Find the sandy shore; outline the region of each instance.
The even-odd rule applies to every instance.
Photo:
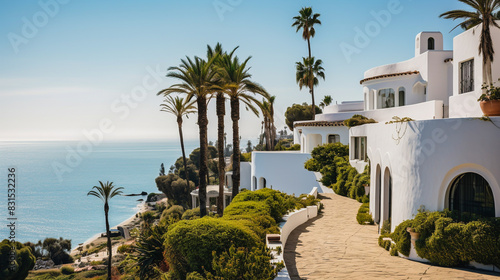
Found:
[[[152,210],[152,207],[149,207],[146,202],[142,202],[142,203],[138,205],[138,211],[130,217],[117,225],[111,227],[111,229],[115,229],[119,226],[130,228],[134,228],[136,223],[137,224],[140,220],[140,218],[136,217],[136,215],[147,211]],[[85,248],[87,244],[95,243],[101,236],[102,232],[101,233],[97,233],[88,239],[84,242],[83,242],[81,246]],[[72,255],[78,254],[80,252],[77,250],[80,246],[79,244],[74,248],[72,249],[71,254]]]

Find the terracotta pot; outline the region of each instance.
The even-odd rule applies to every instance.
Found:
[[[414,244],[416,243],[414,242],[420,238],[420,233],[415,232],[411,231],[409,232],[411,237],[411,242],[414,247],[417,246]]]
[[[481,110],[482,110],[484,115],[487,116],[500,116],[500,100],[491,100],[489,101],[481,101],[480,104]]]

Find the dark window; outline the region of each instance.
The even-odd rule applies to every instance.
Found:
[[[379,99],[378,104],[379,102],[379,108],[390,108],[395,106],[395,93],[393,89],[391,88],[387,88],[389,89],[383,89],[379,90],[378,95],[379,95]]]
[[[487,181],[481,176],[475,173],[465,173],[456,178],[451,187],[449,198],[450,205],[450,209],[456,214],[458,219],[465,220],[479,216],[480,217],[495,217],[495,210],[493,194]]]
[[[399,104],[397,105],[401,106],[404,106],[405,104],[405,89],[406,88],[402,87],[400,88],[399,89]]]
[[[433,39],[432,37],[428,39],[428,50],[434,50],[435,48],[435,42],[434,37]]]
[[[336,143],[340,142],[340,136],[338,135],[328,135],[328,143]]]
[[[460,63],[460,93],[464,93],[473,91],[474,89],[474,72],[473,70],[474,66],[474,59]]]
[[[353,158],[351,159],[356,160],[360,160],[367,161],[367,149],[366,144],[367,138],[365,137],[354,137],[352,138],[354,149],[354,153],[352,154]]]

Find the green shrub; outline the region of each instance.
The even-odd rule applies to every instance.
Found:
[[[201,208],[197,207],[193,209],[190,209],[186,210],[182,216],[182,219],[185,220],[190,220],[200,218],[200,209]]]
[[[269,250],[263,243],[261,246],[255,247],[250,250],[243,248],[236,248],[234,245],[230,247],[228,252],[223,252],[220,254],[213,253],[213,257],[212,266],[213,272],[206,272],[207,276],[207,279],[213,280],[218,279],[252,279],[273,280],[277,275],[278,269],[273,266],[270,262],[272,258]]]
[[[320,200],[311,195],[303,194],[297,198],[296,209],[299,209],[304,208],[308,206],[317,206],[320,201]]]
[[[30,271],[34,266],[36,260],[29,247],[24,245],[19,242],[11,243],[8,239],[4,239],[0,244],[0,279],[10,280],[19,279],[25,279]],[[13,270],[9,269],[10,263],[9,258],[12,251],[15,250],[16,257],[14,265],[15,269]]]
[[[117,252],[122,254],[127,253],[129,253],[133,251],[132,248],[132,246],[128,244],[124,244],[120,245],[117,249]]]
[[[249,191],[242,192],[237,195],[233,200],[231,204],[224,211],[224,215],[234,215],[249,214],[240,212],[236,213],[232,213],[231,209],[235,203],[247,201],[263,202],[269,206],[270,215],[274,218],[277,223],[280,222],[282,217],[289,211],[295,208],[296,198],[276,190],[265,188],[253,192]]]
[[[74,273],[74,268],[71,266],[62,266],[61,269],[61,273],[64,275],[69,275]]]
[[[371,123],[375,123],[377,122],[373,119],[368,119],[367,117],[357,114],[355,115],[353,115],[350,119],[344,120],[344,125],[348,127],[349,128],[365,124]]]
[[[182,217],[184,212],[184,208],[182,206],[178,205],[173,205],[162,213],[160,220],[163,221],[169,220],[171,218],[178,220]]]
[[[207,278],[205,278],[199,273],[195,271],[194,272],[188,273],[186,276],[186,280],[204,280]]]
[[[251,154],[253,153],[249,152],[251,153],[241,153],[240,156],[240,162],[251,162]]]
[[[300,144],[296,144],[292,145],[288,148],[285,150],[292,151],[299,151],[301,148]]]
[[[268,214],[266,215],[255,214],[253,215],[224,215],[222,219],[237,221],[251,229],[258,237],[259,235],[260,240],[264,242],[266,234],[276,233],[280,233],[280,230],[274,219]]]
[[[383,239],[391,236],[388,234],[381,234],[378,239],[378,243],[380,247],[384,248],[385,250],[389,251],[391,246],[391,241],[389,240],[385,240]]]
[[[361,205],[358,211],[356,218],[358,223],[362,225],[368,224],[373,225],[374,223],[372,216],[369,213],[369,203],[365,203]]]
[[[165,236],[166,259],[169,264],[173,274],[178,278],[183,279],[188,272],[197,271],[201,273],[205,270],[212,271],[211,267],[212,259],[212,250],[219,254],[228,250],[233,245],[236,247],[246,247],[250,248],[259,243],[258,236],[247,227],[236,221],[204,217],[204,218],[193,220],[182,220],[170,226]]]
[[[409,233],[408,231],[407,233],[407,228],[413,226],[412,221],[413,220],[406,220],[397,226],[394,231],[391,235],[392,240],[396,243],[395,247],[399,253],[403,254],[403,255],[408,257],[410,253],[411,245],[411,237]]]

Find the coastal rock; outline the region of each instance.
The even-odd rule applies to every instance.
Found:
[[[35,264],[34,268],[33,268],[34,270],[45,269],[50,269],[54,267],[54,263],[51,259],[47,260],[38,259]]]

